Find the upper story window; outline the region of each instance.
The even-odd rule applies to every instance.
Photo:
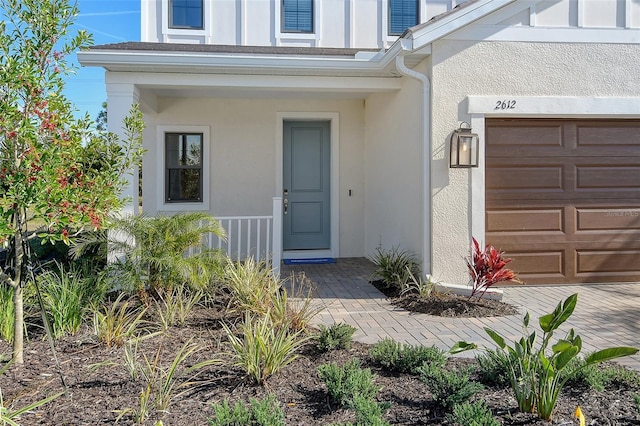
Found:
[[[170,0],[169,9],[169,27],[172,28],[197,29],[203,29],[204,16],[203,11],[203,0]]]
[[[165,133],[165,202],[169,203],[182,202],[201,202],[203,198],[203,133]]]
[[[389,0],[389,35],[400,35],[408,28],[417,25],[419,22],[419,9],[418,0]]]
[[[313,33],[313,0],[282,0],[282,32],[290,32]]]

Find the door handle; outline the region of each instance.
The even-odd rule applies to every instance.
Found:
[[[283,194],[284,192],[283,207],[283,212],[286,216],[288,213],[288,200],[287,198],[288,194],[288,190],[286,189],[284,189]]]

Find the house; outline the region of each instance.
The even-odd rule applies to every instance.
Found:
[[[197,209],[225,219],[237,256],[270,252],[277,266],[281,258],[359,257],[396,246],[413,251],[423,260],[423,270],[449,283],[467,283],[465,261],[471,237],[494,244],[515,259],[511,265],[527,283],[619,282],[640,279],[640,1],[630,0],[142,0],[142,41],[96,46],[77,55],[82,65],[105,68],[111,131],[120,132],[119,124],[132,102],[140,102],[146,123],[144,142],[147,152],[143,165],[143,210],[150,215]],[[478,167],[451,168],[451,141],[458,128],[469,128],[478,138]],[[137,206],[136,174],[132,175],[129,194]]]

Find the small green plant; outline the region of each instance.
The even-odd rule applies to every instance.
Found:
[[[503,337],[489,327],[484,329],[501,351],[507,353],[509,361],[508,372],[512,389],[521,411],[530,412],[536,411],[539,419],[550,420],[560,392],[563,387],[576,373],[590,365],[622,357],[636,354],[639,349],[631,347],[616,347],[597,351],[586,357],[583,363],[572,362],[579,354],[582,348],[582,340],[572,328],[565,336],[552,344],[551,340],[555,332],[574,312],[578,298],[578,294],[573,294],[557,305],[553,312],[539,318],[539,326],[543,332],[541,344],[536,345],[537,331],[529,332],[530,315],[526,313],[523,319],[524,336],[512,346],[508,345]],[[474,347],[466,342],[460,343],[469,347]]]
[[[18,409],[14,409],[6,406],[3,397],[2,390],[0,387],[0,425],[19,426],[15,419],[19,418],[20,415],[26,412],[31,411],[39,407],[52,401],[63,394],[63,392],[55,394]],[[4,374],[10,367],[13,361],[9,361],[0,368],[0,375]]]
[[[597,391],[602,392],[608,386],[615,384],[632,387],[636,387],[640,386],[640,373],[630,370],[622,366],[614,364],[606,364],[600,365],[596,364],[586,365],[583,357],[576,357],[565,368],[566,371],[574,372],[567,382],[570,386],[574,386],[585,385]]]
[[[59,338],[66,334],[74,334],[78,332],[88,312],[102,301],[106,292],[105,288],[100,280],[83,279],[74,269],[67,271],[59,264],[56,270],[47,271],[37,277],[41,288],[44,305],[48,316],[54,338]]]
[[[446,412],[451,411],[455,405],[465,403],[479,391],[484,387],[479,383],[469,380],[470,374],[468,370],[463,371],[455,370],[447,370],[438,366],[425,365],[417,369],[421,380],[426,383],[437,406]]]
[[[155,302],[155,309],[158,319],[159,324],[162,330],[166,331],[169,327],[177,325],[183,326],[192,313],[195,306],[202,300],[204,293],[200,290],[196,290],[190,289],[183,285],[181,285],[168,292],[159,292],[158,298]]]
[[[296,352],[309,338],[305,336],[302,331],[293,331],[288,327],[275,327],[268,312],[263,316],[257,316],[248,312],[245,313],[244,321],[240,324],[239,329],[242,337],[236,336],[226,323],[223,327],[232,349],[230,355],[234,359],[233,365],[242,368],[256,383],[264,384],[267,378],[274,374],[297,358]]]
[[[145,321],[142,319],[148,309],[133,305],[129,300],[124,301],[124,293],[121,293],[110,305],[105,307],[101,310],[97,308],[94,312],[94,331],[98,339],[109,347],[116,346],[121,346],[125,341],[146,331],[144,327]]]
[[[520,282],[514,272],[505,266],[513,259],[503,257],[504,253],[499,251],[489,244],[482,248],[474,237],[472,240],[470,256],[466,258],[466,261],[470,276],[472,288],[470,298],[475,296],[482,298],[486,291],[494,285],[503,281],[509,281]]]
[[[14,327],[14,313],[13,294],[14,290],[11,286],[4,284],[0,284],[0,338],[7,341],[9,343],[13,343]]]
[[[637,411],[640,412],[640,396],[639,394],[635,394],[634,393],[633,398]]]
[[[389,407],[389,403],[378,403],[375,399],[366,397],[362,395],[354,395],[352,403],[352,407],[356,413],[356,425],[361,426],[386,426],[391,425],[383,417],[384,413]]]
[[[260,400],[254,399],[250,399],[250,406],[248,407],[240,402],[237,402],[231,407],[226,399],[221,403],[217,403],[213,405],[215,419],[208,419],[208,426],[284,426],[284,413],[277,400],[272,394]]]
[[[376,267],[373,275],[380,278],[386,287],[400,293],[406,285],[420,275],[420,266],[416,257],[408,251],[399,249],[399,247],[393,247],[387,251],[379,247],[373,255],[368,258],[373,262]]]
[[[479,353],[476,357],[476,359],[478,366],[477,372],[480,378],[481,382],[489,386],[493,386],[502,388],[510,385],[509,375],[508,373],[511,360],[509,358],[509,354],[504,352],[491,349],[487,349],[484,353]]]
[[[351,344],[351,340],[356,328],[345,323],[335,323],[328,327],[320,324],[320,334],[316,337],[318,349],[325,352],[337,349],[343,349],[348,350]]]
[[[270,310],[272,319],[276,325],[286,326],[295,331],[306,331],[310,322],[323,308],[320,304],[314,304],[313,294],[314,288],[312,281],[306,278],[303,272],[297,275],[292,274],[285,284],[271,295],[271,306]]]
[[[500,426],[500,422],[495,419],[484,401],[477,401],[473,403],[466,402],[462,404],[454,405],[452,413],[447,414],[448,421],[458,426]]]
[[[378,364],[391,371],[415,374],[418,368],[426,364],[432,366],[441,367],[445,365],[447,358],[445,352],[434,346],[429,347],[421,346],[414,346],[397,342],[389,338],[386,338],[377,343],[370,349],[369,354],[373,361]]]
[[[242,262],[238,262],[228,259],[225,272],[225,285],[231,294],[230,307],[235,310],[242,312],[249,311],[263,316],[268,311],[272,311],[273,300],[274,296],[280,291],[282,284],[274,275],[264,262],[257,262],[251,257]]]
[[[439,282],[433,278],[430,274],[426,274],[425,278],[420,277],[416,277],[416,275],[411,274],[410,281],[406,283],[404,287],[401,291],[401,294],[413,293],[417,294],[420,298],[425,299],[429,299],[435,290]]]
[[[352,359],[342,366],[335,363],[323,364],[318,367],[319,378],[326,384],[329,396],[332,402],[339,405],[354,408],[354,397],[359,396],[368,399],[374,398],[379,389],[373,382],[373,376],[370,369],[362,369],[360,362],[356,359]]]

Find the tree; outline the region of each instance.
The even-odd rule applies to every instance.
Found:
[[[91,43],[91,38],[84,30],[70,36],[70,28],[78,12],[77,6],[69,4],[68,0],[0,0],[0,13],[5,18],[0,23],[0,182],[0,244],[8,246],[10,261],[0,272],[0,284],[11,286],[14,291],[13,302],[15,309],[13,347],[13,357],[16,363],[23,363],[23,288],[27,284],[30,260],[28,239],[34,235],[28,227],[33,218],[43,225],[38,234],[44,243],[62,241],[66,243],[83,229],[100,229],[106,225],[107,215],[123,206],[120,194],[125,182],[125,174],[139,163],[142,153],[141,143],[142,115],[135,106],[124,123],[125,142],[113,134],[92,131],[93,125],[89,117],[74,119],[72,106],[62,93],[65,78],[72,70],[66,58],[78,49],[85,48]]]
[[[108,124],[107,109],[107,103],[105,100],[101,105],[101,109],[98,113],[98,114],[96,118],[96,126],[97,130],[102,131],[106,131],[107,129]]]

